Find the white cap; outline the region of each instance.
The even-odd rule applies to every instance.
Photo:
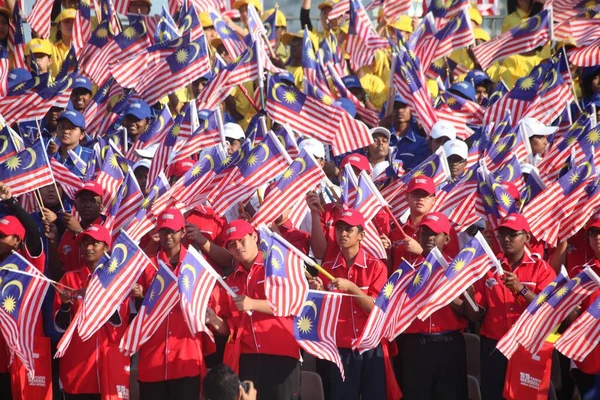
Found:
[[[311,138],[306,138],[299,143],[298,147],[300,152],[304,149],[315,158],[319,158],[323,159],[325,156],[325,149],[323,144],[319,141],[315,139]]]
[[[230,122],[223,125],[223,133],[225,138],[230,138],[235,140],[239,140],[243,141],[245,138],[245,133],[241,126],[235,123]]]
[[[157,150],[160,143],[156,143],[144,148],[134,150],[135,154],[140,157],[148,159],[152,159],[154,156]]]
[[[383,127],[374,127],[376,128],[372,128],[370,131],[371,136],[378,134],[385,136],[390,141],[391,133],[387,128]]]
[[[144,167],[148,169],[150,169],[151,163],[151,161],[147,159],[142,159],[133,164],[132,171],[136,172],[134,171],[139,167]]]
[[[468,159],[468,148],[467,144],[463,141],[459,139],[455,139],[447,142],[443,145],[444,152],[447,158],[453,155],[457,155],[464,159]]]
[[[528,138],[538,135],[542,136],[546,136],[550,135],[554,133],[558,130],[558,127],[547,126],[536,119],[531,117],[527,117],[520,120],[519,127],[522,131]]]
[[[522,174],[531,174],[532,171],[535,171],[539,176],[539,170],[533,165],[528,163],[524,163],[520,165]]]
[[[433,126],[430,135],[431,139],[438,139],[444,137],[446,137],[452,140],[456,139],[456,129],[451,123],[444,121],[437,121]]]

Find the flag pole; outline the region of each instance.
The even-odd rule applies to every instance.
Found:
[[[47,155],[46,151],[43,151],[44,157],[51,175],[54,187],[57,193],[57,197],[59,201],[59,203],[63,212],[66,212],[61,196],[59,195],[59,191],[54,174]],[[42,135],[40,133],[39,139],[42,143],[42,147],[45,149],[46,147],[44,143]]]

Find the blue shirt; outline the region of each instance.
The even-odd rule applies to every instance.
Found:
[[[82,179],[85,175],[79,170],[72,159],[68,155],[63,159],[60,153],[60,149],[56,153],[52,155],[52,158],[56,159],[74,174]],[[94,154],[93,150],[79,145],[72,151],[76,154],[87,164]]]
[[[404,170],[409,171],[415,168],[421,163],[430,155],[426,140],[421,136],[416,133],[411,125],[406,132],[404,136],[397,136],[394,126],[392,127],[391,132],[390,146],[394,146],[395,150],[393,156],[393,160],[397,160],[402,161]]]

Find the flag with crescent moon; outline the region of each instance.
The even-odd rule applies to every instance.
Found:
[[[130,356],[137,352],[142,345],[153,335],[174,307],[179,302],[177,278],[170,268],[160,261],[156,274],[150,285],[146,290],[145,296],[137,315],[128,327],[122,338],[119,346],[121,351],[126,355]]]
[[[23,150],[7,159],[1,164],[0,171],[0,181],[11,188],[13,196],[18,196],[51,184],[54,182],[45,149],[40,140],[37,140],[31,147],[27,147]]]
[[[380,239],[381,235],[376,226],[373,219],[382,209],[388,205],[381,194],[372,181],[369,175],[366,171],[362,171],[359,175],[355,201],[352,207],[363,215],[366,221],[365,230],[365,235],[361,245],[364,249],[375,257],[381,259],[387,259],[387,253]]]
[[[336,343],[337,322],[341,306],[342,298],[342,294],[330,292],[321,292],[309,290],[299,316],[294,317],[293,323],[294,335],[299,345],[307,352],[320,359],[331,361],[338,367],[343,380],[345,379],[344,369]]]
[[[113,240],[117,237],[122,229],[129,224],[139,210],[143,203],[144,197],[141,191],[137,179],[130,168],[126,174],[122,185],[120,186],[119,191],[112,204],[104,225],[111,233]]]
[[[9,47],[12,51],[14,58],[14,64],[13,68],[22,68],[27,69],[27,65],[25,63],[25,52],[26,44],[23,26],[23,21],[21,16],[23,11],[21,8],[22,4],[18,1],[14,3],[12,15],[9,27],[8,41]],[[29,19],[32,16],[30,15],[28,21],[31,27],[31,22]],[[50,7],[52,7],[52,1],[45,2],[50,3]]]
[[[382,38],[375,30],[372,25],[368,15],[360,0],[349,0],[349,5],[350,19],[348,27],[348,34],[346,40],[346,50],[350,57],[350,62],[352,70],[356,71],[365,66],[369,66],[375,56],[375,51],[379,49],[383,49],[389,46],[387,39]]]
[[[427,12],[430,12],[435,17],[439,19],[448,18],[456,14],[461,12],[465,8],[469,8],[471,5],[469,0],[428,0],[427,3]]]
[[[41,314],[41,307],[50,282],[32,265],[24,258],[17,253],[12,253],[0,263],[0,330],[5,340],[11,355],[16,355],[22,362],[31,376],[34,376],[34,337],[38,319]]]
[[[73,25],[72,41],[73,47],[78,57],[82,54],[83,49],[90,38],[92,30],[90,0],[81,0],[79,3],[76,16]]]
[[[197,9],[193,1],[183,1],[182,5],[179,11],[178,25],[181,35],[185,35],[189,33],[191,41],[194,41],[204,35],[204,31],[199,19]]]

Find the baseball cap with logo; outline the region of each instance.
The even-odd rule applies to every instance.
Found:
[[[459,95],[462,97],[471,101],[476,101],[476,93],[473,84],[467,81],[462,81],[464,82],[459,82],[452,85],[449,90],[450,91]]]
[[[360,154],[350,154],[343,159],[340,165],[341,170],[346,164],[350,164],[351,166],[355,167],[361,171],[371,172],[371,167],[367,158]]]
[[[137,100],[130,103],[125,110],[124,115],[131,115],[141,120],[141,119],[150,118],[151,114],[150,108],[147,103],[141,100]]]
[[[57,119],[57,121],[59,121],[65,119],[69,121],[76,127],[80,127],[84,131],[86,126],[84,117],[80,112],[73,110],[67,110],[62,113]]]
[[[31,73],[27,70],[23,68],[16,68],[9,71],[8,78],[8,85],[9,89],[11,89],[18,85],[31,79],[32,79]]]
[[[44,54],[52,57],[53,52],[52,48],[53,48],[52,44],[46,39],[34,38],[29,42],[27,46],[28,54]]]
[[[111,236],[107,228],[101,225],[97,224],[92,224],[77,236],[77,241],[80,242],[86,237],[89,237],[99,242],[103,242],[107,244],[107,246],[111,247]]]
[[[0,234],[7,235],[5,236],[16,235],[22,242],[25,237],[25,229],[18,219],[15,216],[10,215],[0,218]]]
[[[178,209],[174,208],[170,208],[165,211],[159,215],[158,220],[157,226],[158,230],[163,229],[169,229],[174,231],[178,231],[182,230],[185,226],[185,222],[184,218],[182,214]]]
[[[239,240],[243,239],[246,235],[256,233],[252,225],[246,221],[240,219],[236,219],[231,221],[225,228],[224,233],[224,240],[225,244],[231,241],[235,240]]]
[[[468,158],[468,148],[467,144],[463,141],[459,139],[455,139],[447,142],[443,145],[444,152],[447,158],[453,155],[456,155],[460,157],[465,160]]]
[[[80,194],[85,191],[91,192],[92,193],[98,196],[103,197],[104,193],[102,186],[98,183],[94,181],[87,181],[75,194],[75,199]]]
[[[89,91],[90,92],[92,92],[92,84],[90,80],[87,77],[83,76],[77,76],[77,77],[74,82],[73,86],[73,90],[78,89],[85,89]]]
[[[351,226],[359,226],[364,229],[366,223],[363,215],[360,211],[350,208],[348,208],[342,212],[338,218],[334,221],[334,225],[340,222],[344,222]]]
[[[558,129],[558,127],[548,126],[541,122],[535,118],[531,117],[526,117],[521,120],[519,124],[519,129],[530,138],[533,136],[546,136],[554,134]]]
[[[499,227],[500,228],[504,227],[516,231],[520,231],[522,230],[526,232],[530,232],[530,228],[526,218],[522,215],[514,213],[511,213],[501,220]]]
[[[438,139],[444,137],[446,137],[452,140],[456,139],[456,128],[451,123],[444,121],[437,121],[433,126],[430,135],[431,139]]]
[[[450,234],[450,223],[446,215],[442,213],[438,212],[431,212],[426,214],[418,225],[417,227],[426,226],[434,232],[437,233],[441,233]]]
[[[434,181],[430,177],[424,176],[417,176],[419,177],[414,177],[410,180],[407,191],[411,193],[417,190],[422,190],[429,194],[435,194],[436,190]]]
[[[194,166],[195,162],[190,158],[185,158],[187,159],[180,160],[173,164],[170,169],[169,178],[174,178],[172,177],[178,178],[182,176],[187,172]]]

